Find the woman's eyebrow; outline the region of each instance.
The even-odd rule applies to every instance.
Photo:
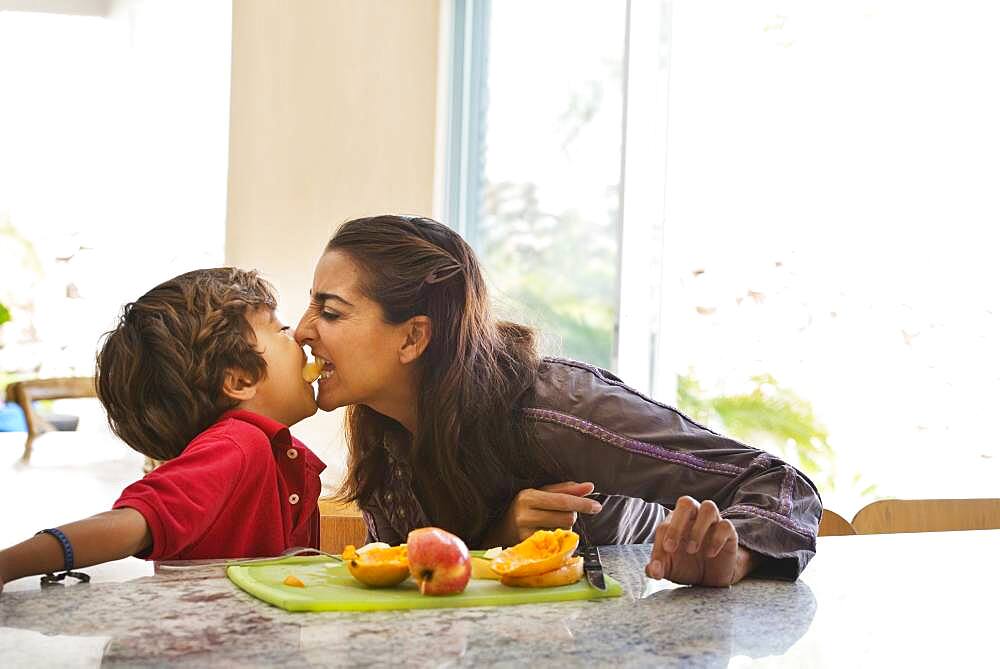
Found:
[[[333,300],[344,304],[344,305],[353,307],[354,305],[340,296],[334,293],[319,292],[319,293],[312,294],[312,298],[315,302],[320,303],[326,302],[328,300]]]

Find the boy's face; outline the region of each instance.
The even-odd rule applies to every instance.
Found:
[[[256,349],[262,354],[267,366],[265,377],[257,382],[253,397],[241,403],[241,407],[265,415],[286,425],[291,425],[316,413],[317,407],[312,386],[303,380],[302,371],[306,358],[304,351],[295,341],[290,328],[281,323],[272,311],[265,309],[258,309],[248,315],[248,320],[253,329],[256,340]]]

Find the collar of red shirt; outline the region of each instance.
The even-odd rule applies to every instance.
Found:
[[[236,419],[253,425],[265,433],[272,445],[277,441],[284,444],[290,443],[291,439],[289,428],[283,424],[270,418],[254,412],[242,409],[234,409],[225,412],[220,418],[220,421],[230,418]]]

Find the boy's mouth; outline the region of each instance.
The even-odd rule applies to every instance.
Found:
[[[334,369],[333,365],[320,356],[314,356],[313,361],[307,363],[302,370],[302,379],[308,383],[312,383],[322,378],[324,379],[329,378],[332,374]]]

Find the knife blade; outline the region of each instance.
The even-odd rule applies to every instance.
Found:
[[[605,582],[602,564],[597,546],[587,545],[579,547],[578,554],[584,558],[584,570],[588,583],[594,588],[601,591],[606,591],[607,587]]]

